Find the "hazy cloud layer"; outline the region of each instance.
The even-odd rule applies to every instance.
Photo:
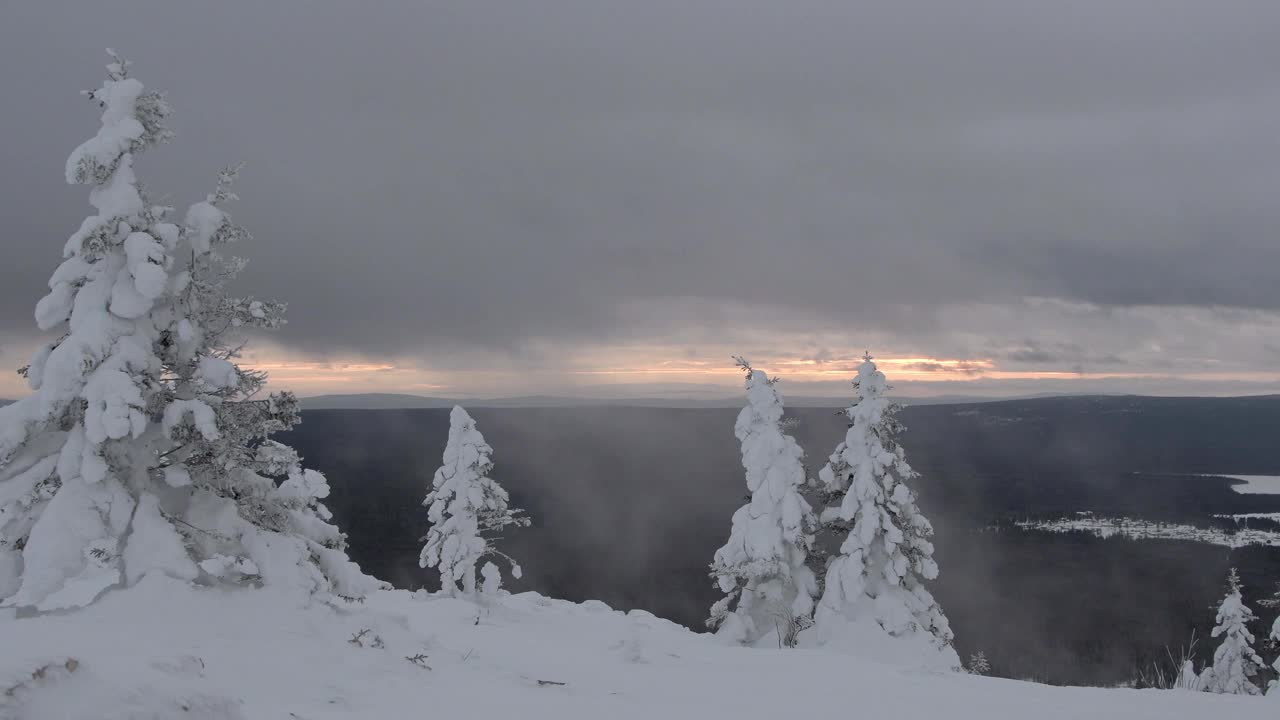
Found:
[[[1212,371],[1224,362],[1255,373],[1276,365],[1280,300],[1280,42],[1280,4],[1259,1],[1083,0],[1069,3],[979,2],[604,2],[478,3],[231,0],[217,3],[10,3],[0,10],[0,57],[5,65],[0,202],[5,261],[0,267],[0,338],[25,345],[34,331],[30,313],[64,241],[87,210],[83,189],[64,186],[60,169],[67,152],[95,129],[96,112],[76,91],[99,83],[107,45],[131,57],[141,80],[170,94],[179,139],[139,164],[144,178],[180,206],[202,196],[221,164],[247,160],[236,217],[255,233],[245,286],[291,301],[291,324],[277,338],[291,353],[417,357],[432,367],[484,362],[509,369],[594,347],[657,346],[714,358],[731,343],[800,342],[777,352],[819,360],[868,345],[930,358],[991,359],[999,368],[1134,373]],[[1175,356],[1160,348],[1196,344],[1180,321],[1187,314],[1212,331],[1212,346]]]

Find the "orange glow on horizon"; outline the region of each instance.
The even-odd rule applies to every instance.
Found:
[[[874,361],[887,376],[931,379],[936,380],[969,380],[981,377],[1073,377],[1077,373],[1048,371],[1042,372],[1014,372],[997,370],[994,361],[987,359],[944,359],[925,357],[875,357]],[[738,377],[741,371],[729,362],[719,363],[703,360],[666,360],[649,365],[630,367],[623,366],[574,370],[567,372],[576,375],[611,376],[658,376],[685,375],[711,377]],[[779,359],[753,364],[773,374],[793,379],[828,380],[837,377],[853,376],[862,360],[860,356],[847,359],[821,361],[808,358]]]
[[[268,372],[270,385],[304,394],[379,392],[426,392],[465,396],[541,394],[531,386],[544,387],[545,379],[565,386],[549,391],[557,393],[644,383],[692,383],[736,388],[742,373],[726,356],[725,362],[702,358],[669,358],[635,365],[606,362],[614,358],[643,356],[646,352],[629,349],[600,352],[568,359],[569,367],[527,371],[518,368],[496,369],[435,370],[410,364],[364,360],[320,361],[267,356],[246,361],[244,366]],[[1175,378],[1186,380],[1219,381],[1279,381],[1280,375],[1254,372],[1213,372],[1179,373],[1173,376],[1139,372],[1080,372],[1064,370],[1003,370],[990,358],[940,358],[910,354],[899,356],[874,356],[874,360],[892,383],[964,383],[979,380],[1089,380]],[[763,358],[754,365],[786,380],[804,383],[828,383],[852,378],[862,360],[860,353],[829,360],[806,358]],[[574,360],[587,367],[571,367]]]
[[[547,348],[531,362],[505,357],[456,358],[446,366],[432,367],[415,358],[309,357],[275,346],[259,347],[239,360],[243,367],[266,372],[271,390],[290,390],[301,396],[337,393],[406,393],[460,398],[505,397],[545,394],[575,396],[680,396],[691,391],[731,394],[740,388],[742,374],[725,351],[707,348],[692,357],[685,348],[671,344],[617,347],[588,347],[561,356],[559,347]],[[1164,372],[1098,372],[1050,369],[1037,370],[1005,369],[991,357],[952,358],[909,352],[874,356],[874,360],[899,392],[909,395],[961,392],[1000,393],[999,388],[988,384],[969,392],[964,384],[976,381],[1054,381],[1058,391],[1067,391],[1079,381],[1165,381],[1173,388],[1189,382],[1244,382],[1272,384],[1280,388],[1280,372],[1199,369]],[[862,348],[834,354],[831,358],[749,354],[755,366],[787,381],[792,392],[808,394],[840,394],[862,361]],[[16,378],[0,385],[0,397],[17,398],[30,391]],[[1083,382],[1081,392],[1089,391]]]

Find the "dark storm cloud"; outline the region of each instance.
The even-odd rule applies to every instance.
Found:
[[[232,0],[216,3],[13,2],[0,9],[0,57],[4,62],[0,203],[6,261],[0,268],[0,333],[29,333],[31,307],[86,207],[83,189],[61,184],[61,161],[96,126],[94,109],[74,91],[100,82],[104,46],[131,56],[139,79],[170,94],[179,139],[140,163],[142,175],[180,207],[204,194],[219,165],[247,160],[235,216],[255,233],[245,287],[291,301],[291,323],[279,339],[300,349],[411,352],[424,345],[517,349],[527,340],[605,340],[682,326],[691,320],[679,303],[645,304],[665,297],[789,307],[818,327],[895,325],[926,333],[935,308],[1038,296],[1103,305],[1218,305],[1273,310],[1280,307],[1280,205],[1274,201],[1280,182],[1280,5],[1265,1],[887,2],[378,2]]]

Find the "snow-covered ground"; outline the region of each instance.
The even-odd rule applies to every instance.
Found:
[[[1214,528],[1203,528],[1185,524],[1165,523],[1129,518],[1096,517],[1089,514],[1084,514],[1078,517],[1044,521],[1019,521],[1014,523],[1018,528],[1051,532],[1065,532],[1082,531],[1104,538],[1118,536],[1142,539],[1184,540],[1214,544],[1235,548],[1251,545],[1280,546],[1280,534],[1274,531],[1246,528],[1230,531]]]
[[[1261,512],[1259,513],[1223,514],[1214,514],[1214,517],[1223,518],[1231,518],[1238,522],[1245,521],[1249,519],[1263,519],[1280,522],[1280,513],[1275,513]]]
[[[3,720],[245,719],[408,718],[412,717],[594,719],[831,717],[972,720],[1100,718],[1170,720],[1257,716],[1270,712],[1267,699],[1174,691],[1061,688],[960,674],[895,668],[867,659],[820,649],[777,650],[731,647],[643,612],[620,613],[594,602],[575,604],[523,593],[483,607],[460,600],[380,590],[363,603],[340,608],[317,604],[302,608],[300,600],[269,590],[204,590],[167,578],[149,577],[131,589],[110,592],[87,609],[28,618],[0,615],[0,713]]]

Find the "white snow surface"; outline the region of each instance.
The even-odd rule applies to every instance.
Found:
[[[1052,687],[1017,681],[902,668],[827,649],[776,650],[731,646],[711,635],[694,633],[641,611],[617,612],[596,601],[574,604],[529,593],[486,600],[482,603],[405,591],[376,591],[363,603],[337,607],[316,603],[301,606],[298,596],[265,589],[201,588],[157,573],[128,588],[109,592],[87,609],[22,618],[0,614],[0,716],[8,720],[115,720],[177,717],[207,720],[374,718],[431,717],[482,718],[516,717],[570,720],[732,717],[736,720],[793,717],[800,706],[807,716],[946,720],[1106,720],[1200,720],[1211,717],[1259,717],[1268,714],[1268,698],[1175,691]],[[350,639],[368,628],[358,645]]]

